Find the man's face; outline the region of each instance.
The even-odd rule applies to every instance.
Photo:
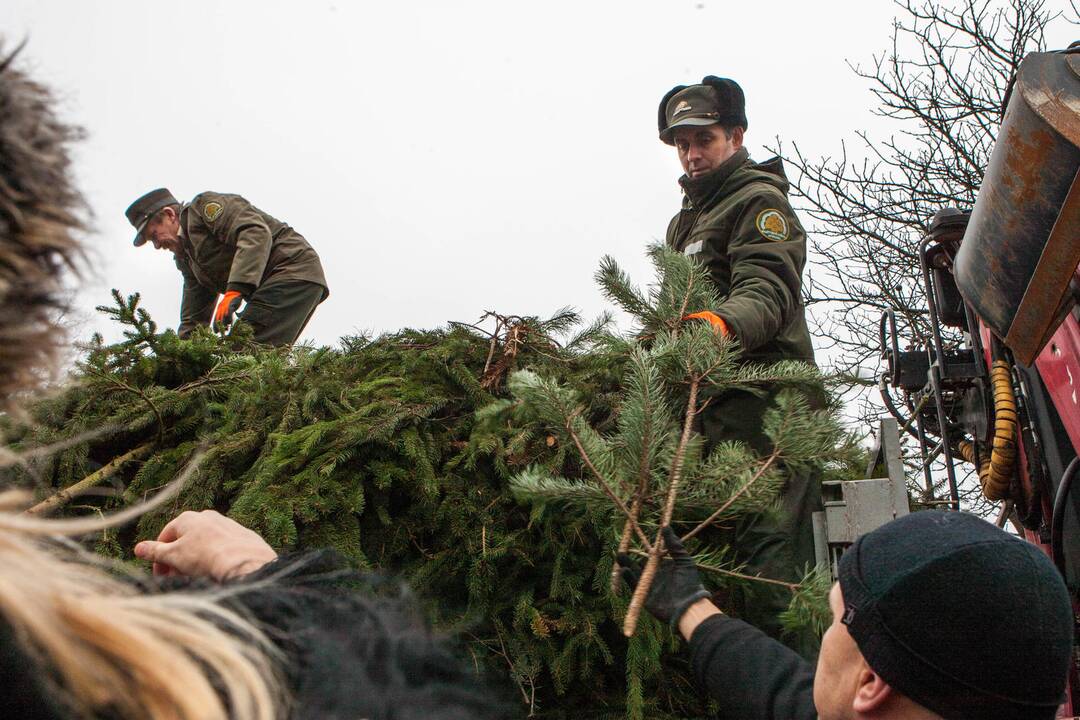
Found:
[[[842,622],[844,607],[840,586],[836,582],[830,591],[829,600],[833,618],[832,623],[823,635],[814,682],[813,697],[820,720],[845,720],[854,717],[853,702],[859,682],[859,673],[865,663],[855,642]]]
[[[704,126],[682,126],[674,129],[673,140],[684,171],[689,177],[696,178],[716,169],[742,146],[742,128],[735,128],[730,138],[721,126],[715,124]]]
[[[143,231],[144,236],[152,243],[155,249],[172,251],[175,255],[180,249],[181,245],[179,238],[179,222],[178,215],[172,207],[167,207],[150,219]]]

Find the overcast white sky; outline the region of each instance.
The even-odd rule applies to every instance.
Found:
[[[777,135],[814,156],[837,151],[841,139],[878,122],[868,113],[873,98],[844,61],[865,62],[888,45],[895,6],[885,0],[838,2],[721,2],[717,0],[393,2],[306,1],[6,0],[0,4],[0,24],[8,49],[28,35],[22,66],[58,92],[64,117],[85,127],[89,137],[77,148],[75,169],[96,217],[89,243],[97,252],[96,267],[79,298],[83,309],[109,302],[109,288],[142,292],[145,306],[163,326],[178,320],[180,277],[168,253],[133,247],[123,210],[137,195],[162,185],[184,200],[204,190],[236,192],[303,233],[322,257],[331,291],[302,338],[330,345],[346,333],[440,326],[448,320],[474,321],[484,310],[544,316],[568,304],[593,317],[607,306],[591,278],[602,254],[612,254],[643,284],[652,277],[641,250],[661,237],[679,202],[676,153],[656,138],[656,105],[668,88],[712,74],[733,77],[746,89],[751,155],[763,160]],[[89,312],[81,337],[96,329],[115,340],[118,329]]]

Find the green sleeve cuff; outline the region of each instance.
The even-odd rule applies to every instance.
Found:
[[[227,291],[231,292],[233,291],[238,292],[246,299],[253,293],[256,288],[254,284],[239,282],[231,282],[227,284]]]

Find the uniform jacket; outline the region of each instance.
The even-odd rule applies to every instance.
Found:
[[[176,264],[184,278],[179,335],[184,338],[198,326],[206,324],[211,319],[217,295],[230,290],[238,290],[246,297],[262,285],[285,281],[307,281],[324,287],[324,297],[330,293],[318,255],[301,234],[256,207],[239,195],[204,191],[181,209],[180,217],[182,252],[176,255]]]
[[[814,357],[801,294],[801,275],[806,259],[806,235],[787,198],[788,183],[779,157],[760,164],[751,161],[745,148],[741,148],[716,170],[700,178],[681,177],[680,182],[684,190],[683,209],[669,222],[667,244],[705,264],[722,300],[718,307],[709,309],[723,318],[740,343],[746,360],[768,362],[790,359],[814,362]]]

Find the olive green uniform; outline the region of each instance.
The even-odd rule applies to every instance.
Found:
[[[779,158],[760,164],[751,161],[745,149],[740,149],[716,170],[702,177],[679,179],[685,193],[682,211],[668,225],[667,244],[704,263],[723,300],[711,311],[722,318],[741,345],[745,361],[769,363],[787,359],[814,363],[813,349],[806,323],[801,292],[801,275],[806,259],[805,233],[787,198],[788,184]],[[790,475],[784,493],[780,520],[758,515],[739,524],[728,537],[745,572],[787,581],[800,580],[806,567],[815,563],[811,514],[821,509],[820,480],[808,472]],[[763,397],[744,391],[731,391],[712,399],[700,417],[700,428],[710,447],[724,440],[742,441],[762,455],[771,453],[771,444],[761,430],[765,411],[772,405],[776,390]],[[782,586],[760,584],[749,598],[733,598],[736,612],[778,638],[781,630],[774,618],[790,602],[790,592]],[[813,649],[804,646],[795,648],[812,655]]]
[[[218,295],[227,291],[239,291],[248,303],[239,317],[254,326],[256,342],[274,345],[288,345],[295,341],[318,305],[330,294],[318,254],[298,232],[259,209],[239,195],[204,191],[183,207],[180,213],[181,252],[176,253],[176,264],[184,278],[179,335],[186,338],[197,326],[210,323]]]

